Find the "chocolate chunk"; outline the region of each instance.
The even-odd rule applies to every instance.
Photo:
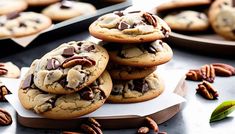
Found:
[[[21,22],[19,23],[19,27],[27,27],[27,25],[25,23]]]
[[[169,37],[169,31],[167,30],[163,27],[161,27],[160,31],[162,31],[162,32],[165,37]]]
[[[77,46],[81,46],[83,43],[84,42],[79,42],[78,41]]]
[[[91,100],[95,97],[94,96],[92,89],[88,87],[83,88],[80,92],[81,98],[85,100]]]
[[[21,88],[24,89],[31,87],[32,83],[33,85],[33,80],[34,76],[35,75],[31,74],[27,76],[23,82]]]
[[[118,26],[119,31],[120,30],[129,29],[131,26],[127,23],[124,21],[122,22],[120,22]]]
[[[125,14],[121,11],[115,11],[114,14],[118,15],[120,17],[124,15]]]
[[[71,48],[64,49],[62,56],[66,57],[70,57],[74,55],[75,48],[73,47],[69,47]]]
[[[88,52],[89,52],[95,49],[95,46],[93,45],[89,45],[88,47],[88,44],[85,48],[84,46],[84,50]]]
[[[37,20],[33,20],[37,23],[40,24],[41,22],[41,20],[39,19],[35,19]]]
[[[61,65],[59,61],[57,59],[53,58],[51,59],[49,59],[46,67],[47,70],[52,70],[56,69]]]
[[[58,81],[61,86],[65,88],[68,83],[66,80],[66,76],[63,77],[59,79],[61,80]]]
[[[148,85],[144,79],[135,79],[134,81],[133,79],[134,89],[132,89],[140,92],[143,93],[147,92],[149,88]]]
[[[0,27],[3,27],[4,25],[4,23],[0,23]]]
[[[21,15],[17,12],[14,12],[7,14],[7,19],[10,20],[14,19],[20,16]]]
[[[72,6],[72,2],[65,0],[63,0],[61,3],[60,8],[63,9],[70,9]]]
[[[132,13],[138,13],[142,11],[130,11],[132,12],[127,12],[131,14]]]
[[[54,98],[52,98],[47,101],[46,102],[46,103],[50,103],[52,106],[53,109],[55,107],[55,103],[57,99],[57,97],[58,99],[60,95],[59,95]]]

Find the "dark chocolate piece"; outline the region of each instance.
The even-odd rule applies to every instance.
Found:
[[[124,15],[122,11],[115,11],[114,14],[118,15],[120,17]]]
[[[49,59],[46,67],[48,70],[52,70],[56,69],[61,65],[59,61],[57,59],[53,58],[51,59]]]
[[[27,27],[27,25],[25,23],[21,22],[19,23],[19,27]]]
[[[71,48],[64,49],[62,56],[66,57],[70,57],[74,55],[75,48],[73,47],[69,47]]]
[[[87,100],[92,100],[94,98],[94,94],[91,88],[87,87],[83,88],[80,92],[80,96],[81,94],[82,99]]]
[[[61,2],[60,8],[63,9],[70,9],[72,7],[72,3],[70,1],[64,0]]]
[[[33,85],[33,80],[34,76],[35,75],[31,74],[27,76],[23,82],[21,88],[24,89],[31,87],[32,83]]]
[[[143,93],[147,92],[149,88],[148,85],[144,79],[135,79],[134,81],[133,79],[134,89],[132,89],[140,92]]]
[[[232,0],[232,7],[235,7],[235,0]]]
[[[131,26],[127,23],[123,21],[124,22],[120,22],[118,26],[118,29],[121,30],[129,29]]]

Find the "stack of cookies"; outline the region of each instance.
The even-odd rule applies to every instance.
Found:
[[[70,41],[72,42],[65,43],[46,54],[40,59],[36,59],[31,65],[29,70],[22,81],[20,88],[18,92],[19,99],[24,108],[31,110],[45,117],[55,119],[68,119],[78,117],[89,113],[97,109],[102,106],[105,101],[110,94],[112,87],[112,81],[110,76],[108,72],[104,71],[108,62],[109,58],[107,51],[102,47],[94,43],[86,41]]]
[[[163,92],[164,88],[163,82],[155,72],[157,66],[167,62],[172,58],[173,54],[172,50],[166,43],[160,40],[168,36],[171,30],[166,23],[157,16],[147,12],[139,11],[126,12],[124,11],[115,11],[117,12],[110,13],[100,17],[100,18],[90,25],[89,30],[91,35],[102,40],[101,43],[107,50],[109,54],[110,58],[107,69],[109,71],[113,81],[113,88],[111,94],[108,99],[108,102],[115,103],[130,103],[146,101],[154,98],[158,96]]]

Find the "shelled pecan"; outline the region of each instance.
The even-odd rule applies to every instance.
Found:
[[[87,122],[82,124],[80,127],[83,132],[90,134],[103,134],[103,133],[101,129],[101,125],[93,118],[88,118]]]
[[[151,130],[147,127],[140,127],[137,132],[139,134],[146,134]]]
[[[204,97],[205,98],[211,100],[216,99],[219,95],[216,89],[213,87],[212,86],[209,82],[205,81],[202,81],[204,82],[198,84],[198,88],[196,89],[197,93],[198,93]]]
[[[10,114],[6,111],[5,110],[0,108],[0,126],[4,126],[9,125],[12,123],[12,119]]]
[[[212,63],[213,68],[214,66],[215,74],[218,76],[228,76],[226,77],[230,76],[235,75],[235,68],[232,66],[227,64],[221,63]]]
[[[190,70],[189,71],[186,75],[186,79],[189,80],[198,81],[202,80],[202,74],[200,70],[192,69]]]
[[[0,63],[0,76],[3,75],[7,74],[8,70],[5,68],[3,67],[6,66],[2,63]]]
[[[207,81],[211,83],[213,83],[215,78],[215,71],[213,66],[211,65],[207,64],[203,66],[200,68],[200,70],[202,75],[202,79]]]
[[[7,88],[7,87],[3,85],[2,86],[0,81],[0,83],[0,103],[2,101],[6,101],[5,96],[6,95],[11,93]]]
[[[144,118],[146,119],[146,123],[148,124],[151,129],[153,129],[154,132],[159,132],[159,129],[157,123],[152,119],[149,117]]]

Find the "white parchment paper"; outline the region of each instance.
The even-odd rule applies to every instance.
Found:
[[[139,116],[146,116],[150,114],[155,113],[162,110],[177,104],[184,102],[185,100],[184,98],[174,93],[173,92],[175,88],[184,75],[186,71],[184,70],[170,70],[158,69],[157,72],[161,75],[164,80],[165,86],[165,91],[158,97],[154,99],[144,102],[129,104],[104,104],[102,107],[95,111],[89,114],[84,116],[85,117],[97,117],[128,116],[132,115]],[[29,110],[24,109],[20,102],[17,94],[20,82],[21,77],[20,79],[13,79],[5,78],[1,79],[2,81],[12,93],[12,94],[4,96],[6,97],[6,98],[9,102],[15,109],[20,116],[30,118],[44,118],[40,116]],[[29,68],[22,68],[22,75],[20,76],[23,76],[28,69]]]

